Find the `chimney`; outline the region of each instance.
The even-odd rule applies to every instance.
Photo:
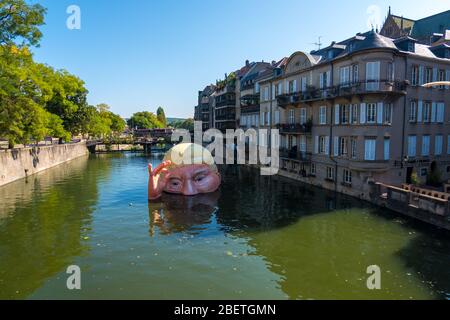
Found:
[[[245,63],[246,67],[248,67],[250,65],[249,60],[246,60]]]

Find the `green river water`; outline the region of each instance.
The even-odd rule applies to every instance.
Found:
[[[447,233],[357,200],[278,177],[263,177],[253,168],[230,166],[221,168],[223,180],[219,193],[193,197],[165,196],[160,203],[147,203],[147,163],[159,164],[161,157],[128,153],[95,155],[80,158],[42,173],[0,188],[0,299],[296,299],[450,299],[450,237]],[[81,290],[68,290],[66,268],[77,264],[81,269]],[[366,268],[377,264],[381,269],[381,290],[368,290]]]

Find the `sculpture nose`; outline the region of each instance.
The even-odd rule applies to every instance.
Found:
[[[183,195],[188,195],[186,196],[195,195],[197,194],[197,191],[194,184],[192,180],[188,179],[189,180],[186,180],[183,186],[183,190],[182,191]]]

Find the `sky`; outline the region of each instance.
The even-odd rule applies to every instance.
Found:
[[[39,48],[34,49],[35,59],[59,69],[65,69],[84,80],[89,91],[88,102],[93,105],[106,102],[115,113],[127,118],[136,112],[145,110],[155,112],[158,106],[164,107],[167,116],[185,118],[193,116],[199,90],[243,66],[246,60],[255,61],[267,61],[278,60],[297,51],[313,51],[320,37],[324,47],[334,41],[340,41],[383,23],[390,4],[394,14],[416,19],[450,9],[450,0],[377,0],[339,1],[267,0],[104,0],[27,0],[31,3],[39,3],[47,8],[46,25],[41,28],[44,35]],[[78,6],[81,12],[80,29],[69,29],[66,22],[71,15],[66,9],[72,5]]]

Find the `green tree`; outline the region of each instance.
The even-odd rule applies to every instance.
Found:
[[[162,124],[163,127],[167,127],[167,120],[166,118],[164,109],[161,107],[159,107],[156,112],[158,121]]]
[[[134,114],[133,115],[128,121],[128,125],[132,128],[145,129],[150,129],[161,128],[165,127],[162,124],[154,114],[150,112],[146,111],[141,111],[143,112],[138,112]]]
[[[30,45],[37,46],[42,36],[42,34],[39,28],[44,24],[44,16],[46,12],[45,8],[38,4],[28,4],[23,0],[0,0],[0,45],[11,45],[15,44],[21,46]]]
[[[173,123],[173,127],[177,129],[185,129],[191,131],[195,130],[194,129],[194,120],[190,118],[189,119],[181,120],[179,120]]]

